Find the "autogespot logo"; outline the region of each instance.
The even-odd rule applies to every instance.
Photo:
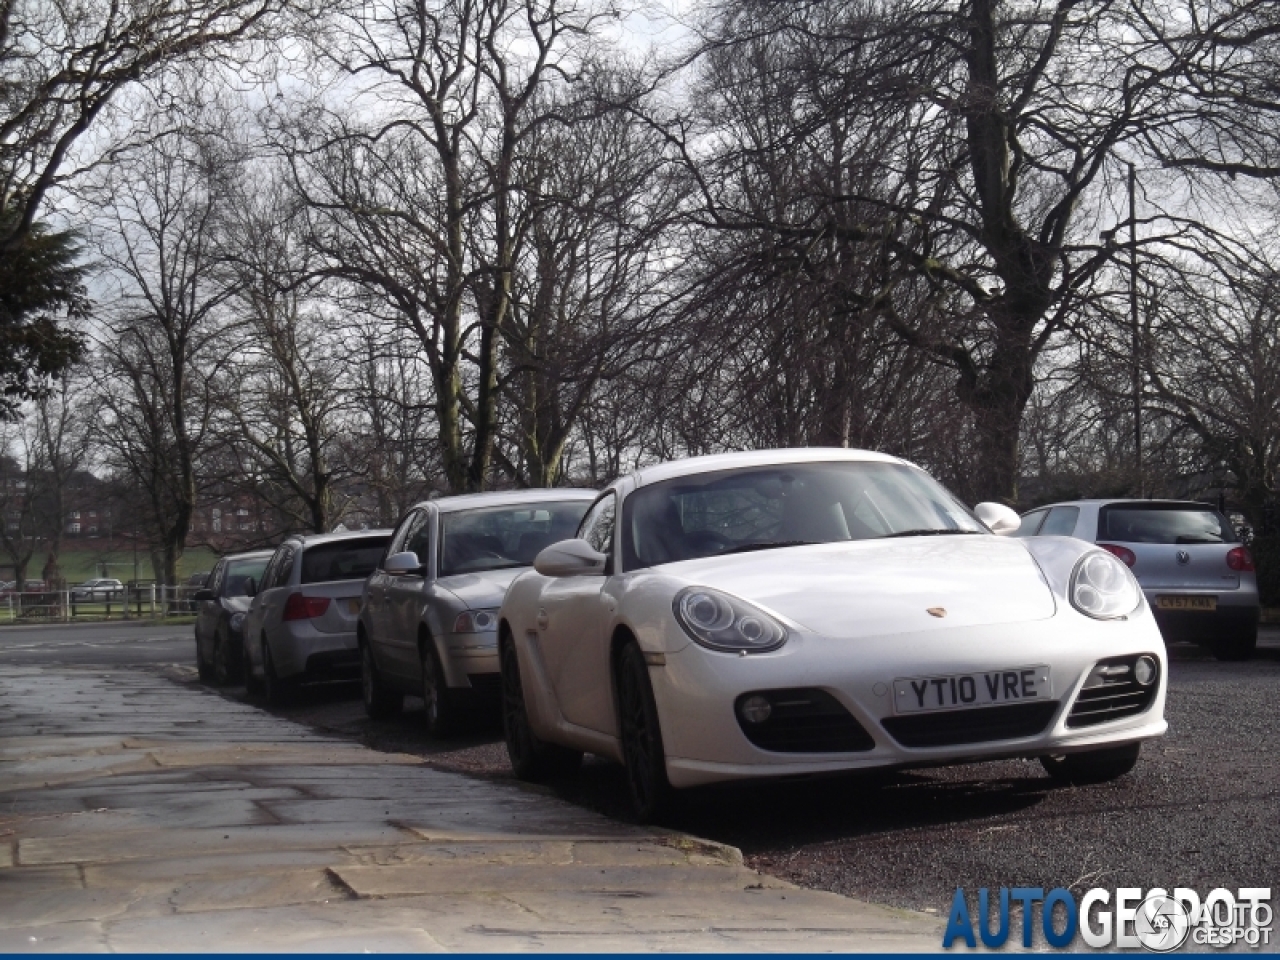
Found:
[[[1270,946],[1272,921],[1271,888],[1213,889],[1203,900],[1196,891],[1185,888],[1145,890],[1139,888],[1091,889],[1078,899],[1065,888],[1055,888],[1046,895],[1042,888],[1001,888],[994,899],[988,888],[980,888],[974,913],[962,887],[955,891],[942,946],[949,949],[958,939],[973,949],[979,941],[991,950],[1003,947],[1014,932],[1019,933],[1023,947],[1032,947],[1037,908],[1043,938],[1052,948],[1067,949],[1079,937],[1087,946],[1099,949],[1142,948],[1159,953],[1174,951],[1189,941],[1197,948],[1243,945],[1254,948]],[[1011,931],[1011,903],[1021,903],[1020,931]],[[993,925],[991,921],[994,906],[997,919]]]

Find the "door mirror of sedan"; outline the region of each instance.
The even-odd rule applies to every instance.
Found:
[[[975,514],[994,534],[1005,536],[1013,535],[1020,528],[1021,518],[1014,510],[1002,504],[993,502],[982,502],[975,507]]]
[[[423,571],[423,565],[415,552],[408,551],[395,554],[389,557],[384,564],[383,568],[386,573],[392,575],[421,575]]]
[[[195,602],[201,603],[210,601],[214,599],[214,594],[212,590],[206,588],[202,588],[195,593],[194,598]]]
[[[596,551],[586,540],[570,539],[555,543],[543,549],[534,559],[534,569],[540,574],[550,577],[563,577],[604,575],[608,559],[607,555]]]

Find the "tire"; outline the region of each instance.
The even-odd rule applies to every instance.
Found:
[[[503,728],[507,752],[514,773],[518,779],[529,782],[539,782],[553,777],[571,775],[581,766],[583,752],[544,742],[534,734],[527,714],[518,659],[513,643],[507,636],[500,643],[499,651]]]
[[[672,791],[665,769],[665,755],[658,715],[646,662],[637,644],[633,640],[623,648],[617,667],[617,680],[619,730],[627,782],[635,815],[641,823],[653,822],[661,817],[671,805]]]
[[[361,653],[361,679],[362,699],[367,716],[372,719],[383,719],[399,714],[403,705],[403,694],[393,692],[387,688],[376,667],[368,643],[362,643],[360,647]]]
[[[1135,767],[1141,753],[1141,742],[1120,747],[1055,756],[1042,756],[1039,761],[1051,778],[1062,783],[1081,784],[1095,784],[1113,781],[1127,774]]]
[[[439,654],[432,639],[428,636],[424,641],[421,659],[422,695],[424,702],[424,726],[428,734],[438,738],[458,732],[461,726],[461,706],[459,692],[448,688]]]
[[[196,659],[199,681],[207,685],[212,685],[214,681],[214,673],[212,665],[204,658],[202,646],[198,636],[196,639]]]
[[[290,701],[297,685],[290,679],[280,678],[276,672],[269,644],[264,636],[261,644],[263,667],[263,686],[264,698],[269,706],[284,706]]]
[[[1254,656],[1257,644],[1257,628],[1255,624],[1250,626],[1225,633],[1213,639],[1211,643],[1211,649],[1216,660],[1229,662],[1249,660]]]
[[[232,652],[230,638],[225,630],[221,626],[215,634],[212,669],[215,685],[222,687],[227,686],[235,682],[238,678],[238,659]]]

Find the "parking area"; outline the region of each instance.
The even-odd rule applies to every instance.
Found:
[[[883,775],[707,789],[688,794],[668,825],[741,848],[750,866],[799,884],[914,910],[946,912],[955,888],[1016,886],[1088,888],[1095,886],[1280,887],[1276,856],[1280,811],[1280,774],[1273,760],[1280,751],[1280,627],[1263,627],[1257,658],[1245,663],[1222,663],[1194,645],[1172,645],[1167,737],[1147,745],[1135,773],[1112,784],[1066,788],[1052,783],[1035,760],[983,763]],[[368,721],[352,687],[311,688],[280,713],[329,733],[382,749],[416,754],[434,767],[502,781],[511,777],[497,721],[481,724],[469,735],[437,742],[422,732],[419,702],[409,699],[404,714],[390,721]],[[619,766],[589,758],[579,775],[550,785],[558,796],[623,821],[628,815],[628,800]]]

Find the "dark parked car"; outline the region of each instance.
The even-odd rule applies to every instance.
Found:
[[[265,550],[226,556],[218,562],[209,576],[208,585],[196,593],[197,617],[195,628],[197,666],[201,681],[223,685],[238,679],[241,671],[244,620],[253,594],[273,551]]]

